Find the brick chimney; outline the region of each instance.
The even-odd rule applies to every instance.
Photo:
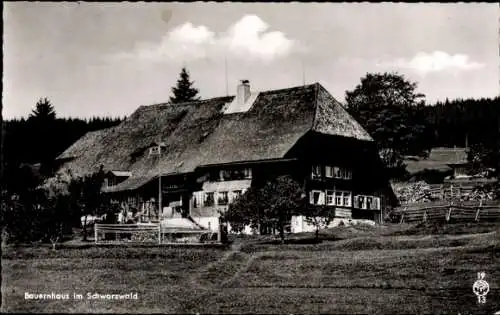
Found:
[[[247,101],[251,94],[250,91],[250,85],[249,80],[241,80],[241,82],[237,87],[237,101],[238,105],[243,105]]]

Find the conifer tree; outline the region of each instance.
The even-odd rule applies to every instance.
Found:
[[[190,76],[186,68],[182,68],[179,79],[177,82],[176,86],[172,88],[173,96],[169,98],[171,103],[179,103],[200,100],[197,96],[199,90],[193,87],[194,83],[193,81],[190,81]]]
[[[54,107],[51,102],[48,98],[40,98],[38,102],[36,104],[35,108],[30,115],[30,118],[32,118],[44,120],[53,120],[56,118],[56,114],[54,108]]]

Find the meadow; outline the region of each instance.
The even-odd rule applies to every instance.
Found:
[[[289,236],[289,244],[279,244],[268,237],[236,238],[230,248],[121,247],[63,247],[54,251],[48,247],[5,247],[2,252],[2,312],[87,313],[270,313],[278,314],[321,313],[406,314],[410,313],[455,314],[490,314],[500,311],[500,258],[499,229],[495,224],[449,225],[445,227],[408,225],[369,227],[339,227],[322,233],[322,242],[314,244],[299,241],[311,238],[308,234]],[[484,271],[490,288],[485,305],[479,303],[471,288],[479,271]],[[80,293],[84,299],[54,300],[25,300],[25,292],[34,293]],[[90,300],[85,298],[88,292],[106,294],[137,293],[137,299],[117,300]]]

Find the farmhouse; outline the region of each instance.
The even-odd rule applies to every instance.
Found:
[[[179,217],[189,217],[204,227],[214,230],[218,230],[220,213],[226,211],[229,204],[253,185],[257,185],[276,175],[289,174],[302,183],[312,204],[330,206],[335,215],[347,219],[365,219],[381,221],[383,209],[397,202],[385,174],[373,139],[319,83],[284,89],[259,92],[251,91],[249,81],[243,80],[237,87],[237,95],[178,104],[159,104],[140,107],[121,124],[112,128],[87,133],[58,157],[59,171],[71,170],[74,175],[85,175],[96,171],[102,166],[107,173],[107,179],[103,190],[141,212],[149,219],[158,220]]]

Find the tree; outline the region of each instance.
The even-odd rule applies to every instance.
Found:
[[[482,143],[478,143],[470,146],[467,152],[468,172],[470,175],[474,175],[485,172],[489,175],[494,175],[498,174],[498,172],[500,161],[500,151],[492,145],[489,146]]]
[[[76,200],[77,206],[80,210],[80,214],[85,216],[85,220],[83,226],[83,240],[87,241],[87,215],[99,215],[104,214],[110,211],[109,204],[109,200],[101,190],[104,180],[105,174],[101,165],[100,171],[87,176],[78,183],[72,187],[73,193],[80,197]]]
[[[52,104],[49,99],[45,97],[46,98],[40,98],[37,102],[35,106],[35,108],[30,115],[30,118],[33,118],[43,120],[55,120],[56,118],[56,113],[54,108]]]
[[[56,128],[56,114],[53,106],[48,98],[41,98],[36,104],[27,122],[29,130],[31,134],[29,135],[32,140],[31,146],[27,149],[31,155],[37,155],[40,159],[32,162],[41,163],[41,172],[47,175],[49,175],[52,169],[52,161],[54,158],[53,154],[56,143],[53,139],[57,138],[58,134]]]
[[[315,233],[316,241],[319,242],[319,230],[322,228],[327,228],[333,220],[335,216],[334,210],[333,212],[330,207],[326,206],[318,205],[311,205],[303,212],[306,218],[306,222],[312,225],[316,228]]]
[[[58,174],[54,177],[47,179],[37,190],[44,192],[41,199],[38,204],[39,213],[41,218],[40,227],[43,236],[43,240],[47,240],[51,242],[54,251],[58,242],[62,239],[65,232],[71,232],[72,228],[72,215],[75,211],[71,207],[70,201],[71,193],[69,188],[74,179],[70,172],[65,172],[67,173]]]
[[[200,100],[197,96],[199,90],[193,87],[194,82],[190,81],[190,76],[186,69],[187,68],[182,68],[179,79],[177,82],[176,86],[172,88],[173,97],[170,97],[170,103],[179,103]]]
[[[387,168],[398,168],[402,166],[403,156],[408,154],[417,155],[425,155],[430,147],[429,141],[422,141],[427,133],[428,125],[423,112],[424,104],[424,95],[416,92],[417,84],[406,80],[403,75],[394,73],[374,74],[367,74],[352,91],[346,91],[346,99],[348,110],[353,117],[362,125],[375,140],[381,153],[382,159]]]
[[[302,196],[303,192],[301,185],[289,176],[285,175],[270,180],[266,182],[260,187],[252,187],[241,197],[229,206],[228,210],[223,216],[223,220],[227,221],[237,230],[241,230],[245,225],[249,225],[260,230],[261,225],[267,225],[272,227],[278,229],[281,241],[284,242],[285,237],[284,228],[294,212],[299,212],[303,204],[304,200]]]
[[[34,188],[29,188],[22,190],[2,200],[2,220],[5,224],[3,233],[15,241],[28,242],[39,242],[50,241],[54,249],[57,243],[61,238],[64,232],[69,230],[71,227],[69,203],[69,191],[66,189],[67,179],[63,177],[59,177],[46,181],[41,185]]]
[[[4,180],[4,130],[3,109],[3,103],[2,105],[0,101],[0,196],[3,196],[4,186],[5,181]]]

